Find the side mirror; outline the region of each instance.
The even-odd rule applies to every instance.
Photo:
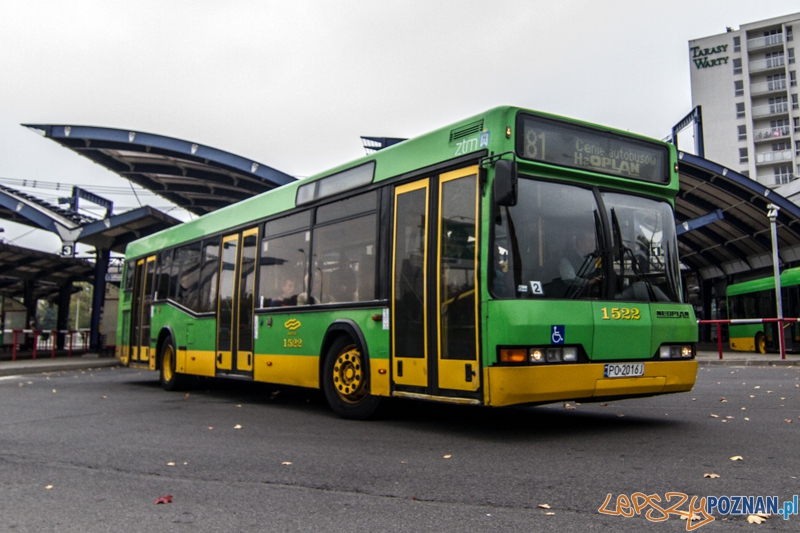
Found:
[[[516,161],[500,159],[495,163],[495,173],[493,185],[494,198],[497,205],[504,206],[515,206],[517,203],[518,191],[517,184],[518,178],[517,165]]]

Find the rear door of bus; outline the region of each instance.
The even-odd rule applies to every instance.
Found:
[[[228,374],[252,376],[253,367],[254,303],[255,260],[258,238],[258,228],[252,228],[239,233],[224,236],[222,240],[217,311],[216,369],[218,374]]]

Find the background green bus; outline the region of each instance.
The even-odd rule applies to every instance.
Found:
[[[304,180],[289,184],[128,245],[118,328],[118,355],[125,364],[158,369],[165,389],[180,388],[188,375],[236,378],[323,389],[334,411],[345,417],[366,418],[385,396],[493,406],[632,397],[691,390],[696,377],[695,346],[697,331],[692,307],[683,303],[672,200],[678,189],[676,150],[670,145],[614,130],[511,107],[499,107]]]
[[[743,319],[776,318],[777,314],[776,308],[774,276],[728,285],[726,292],[727,306],[730,319]],[[729,325],[729,339],[731,350],[756,352],[779,351],[778,325],[774,323],[759,324]],[[800,312],[800,268],[785,269],[780,275],[783,316],[789,318],[796,318]],[[784,329],[786,350],[792,351],[800,340],[800,330],[795,323],[785,324]]]

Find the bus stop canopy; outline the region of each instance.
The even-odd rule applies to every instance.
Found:
[[[731,276],[772,266],[772,248],[767,206],[772,203],[780,207],[777,223],[778,244],[781,261],[784,265],[800,262],[800,207],[774,191],[745,176],[706,159],[684,152],[679,152],[680,190],[675,200],[675,212],[679,233],[682,226],[687,230],[678,235],[680,258],[683,264],[699,273],[703,280]],[[692,229],[692,221],[718,211],[722,211],[722,218]]]
[[[188,141],[147,133],[102,127],[36,124],[23,124],[28,127],[187,210],[198,215],[213,211],[252,196],[294,181],[293,177],[268,166],[234,154]]]
[[[21,191],[0,184],[0,218],[29,226],[48,230],[58,235],[65,244],[81,243],[100,249],[123,253],[127,244],[134,240],[181,223],[178,219],[151,207],[147,206],[116,215],[108,215],[101,220],[59,207]]]
[[[60,288],[76,281],[92,282],[94,277],[94,266],[86,260],[61,257],[57,255],[19,247],[4,243],[0,243],[0,292],[3,296],[18,299],[24,299],[27,283],[35,300],[41,299],[51,301],[55,301],[58,296]]]

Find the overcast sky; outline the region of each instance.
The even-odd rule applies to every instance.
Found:
[[[115,202],[115,213],[140,206],[127,181],[19,125],[25,123],[92,125],[156,133],[226,150],[297,176],[307,176],[364,154],[359,135],[412,137],[498,105],[510,104],[564,115],[661,138],[691,109],[688,40],[724,32],[726,28],[799,11],[797,0],[674,0],[670,2],[635,0],[347,1],[235,1],[0,0],[0,184],[22,189],[54,202],[58,196],[68,196],[71,185],[80,185]],[[4,241],[56,253],[61,244],[55,235],[0,220]],[[154,196],[139,196],[141,201],[166,210],[171,204]],[[37,180],[38,189],[22,188],[20,180]],[[65,191],[54,190],[49,183],[65,183]]]

